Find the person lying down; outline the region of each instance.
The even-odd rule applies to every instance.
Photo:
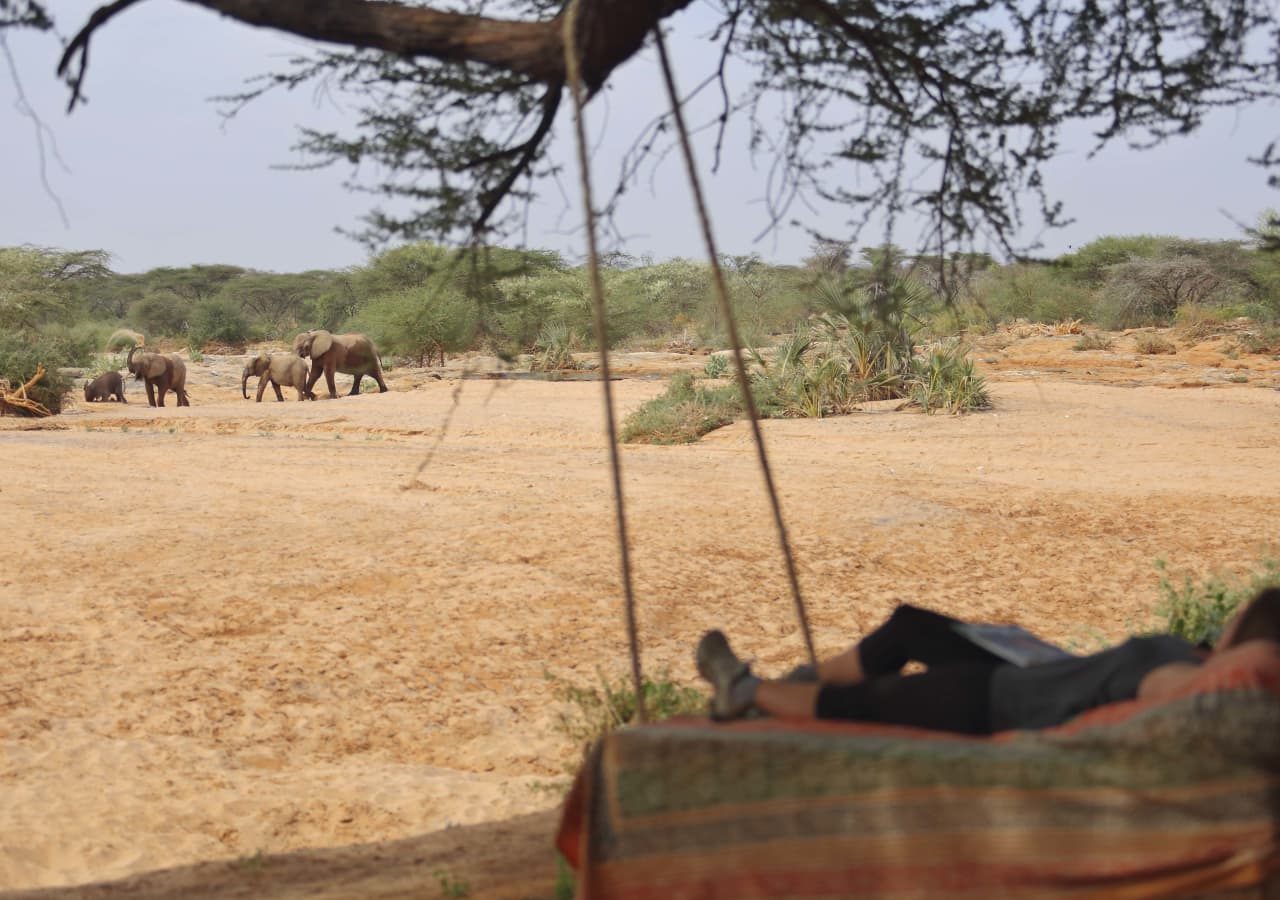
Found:
[[[858,644],[814,666],[801,666],[780,680],[761,680],[734,652],[721,630],[707,631],[696,648],[697,672],[714,688],[710,712],[715,720],[731,720],[753,713],[784,717],[864,721],[978,735],[1017,729],[1039,729],[1059,725],[1088,710],[1116,701],[1170,697],[1205,669],[1265,658],[1280,659],[1280,587],[1261,591],[1230,620],[1213,648],[1198,647],[1170,634],[1134,637],[1115,647],[1091,655],[1018,666],[962,635],[964,622],[924,609],[904,604]],[[904,665],[913,661],[928,667],[923,673],[903,674]]]

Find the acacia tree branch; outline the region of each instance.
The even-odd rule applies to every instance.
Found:
[[[378,0],[186,0],[249,25],[272,28],[307,38],[359,48],[381,50],[408,57],[428,57],[444,62],[482,64],[550,85],[565,82],[562,13],[541,21],[514,20],[472,15]],[[637,53],[653,25],[689,5],[693,0],[661,0],[644,3],[633,0],[591,0],[583,3],[576,22],[584,80],[593,95],[617,67]],[[90,37],[109,19],[140,0],[120,0],[97,10],[68,46],[58,70],[64,72],[78,52],[81,59],[73,85],[72,107],[80,99]]]

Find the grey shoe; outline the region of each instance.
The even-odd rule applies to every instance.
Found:
[[[739,718],[752,708],[751,698],[740,691],[736,697],[733,689],[743,678],[752,678],[750,666],[739,659],[732,650],[725,635],[719,629],[705,633],[698,645],[696,653],[696,664],[699,675],[713,686],[714,692],[710,705],[711,717],[716,720],[722,720]]]

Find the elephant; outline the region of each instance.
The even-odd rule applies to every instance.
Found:
[[[186,369],[184,361],[176,354],[161,354],[145,350],[135,358],[135,353],[140,349],[136,346],[129,351],[126,363],[127,368],[137,379],[141,379],[145,382],[149,405],[153,407],[163,407],[166,392],[173,389],[178,399],[178,406],[190,406],[188,395],[185,389]],[[158,390],[158,403],[155,394]]]
[[[85,402],[92,402],[107,401],[113,397],[121,403],[127,403],[124,394],[124,383],[121,375],[115,371],[101,373],[91,381],[86,382],[84,386]]]
[[[298,400],[315,399],[314,394],[309,391],[307,384],[308,366],[305,360],[294,354],[271,355],[261,351],[257,356],[247,359],[242,372],[242,394],[247,400],[247,381],[250,376],[260,376],[257,392],[256,402],[261,402],[267,384],[271,383],[279,403],[284,400],[280,385],[295,387],[298,393]]]
[[[353,375],[354,379],[350,395],[359,395],[362,377],[368,375],[378,383],[380,393],[387,391],[378,354],[371,340],[365,334],[353,333],[335,335],[325,330],[312,330],[295,336],[293,349],[298,356],[312,358],[311,370],[306,389],[309,394],[322,373],[326,379],[331,400],[338,398],[334,378],[335,371]]]

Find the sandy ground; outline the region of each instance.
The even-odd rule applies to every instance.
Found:
[[[241,859],[296,850],[402,839],[457,825],[500,820],[554,806],[576,750],[555,728],[560,705],[548,674],[582,685],[627,673],[599,383],[458,379],[459,368],[391,372],[391,392],[315,403],[248,403],[239,397],[239,359],[211,356],[192,366],[191,408],[150,409],[132,381],[127,405],[82,405],[51,421],[0,419],[0,501],[6,536],[0,575],[0,890],[71,885],[204,860]],[[877,407],[842,419],[764,422],[819,649],[837,651],[907,599],[966,617],[1020,623],[1077,649],[1092,649],[1154,622],[1159,558],[1192,575],[1247,568],[1280,540],[1274,509],[1280,489],[1280,362],[1232,353],[1230,338],[1209,340],[1171,356],[1138,357],[1127,334],[1109,351],[1071,352],[1075,337],[1026,333],[985,338],[975,354],[992,381],[995,410],[958,418]],[[764,673],[787,669],[803,652],[747,427],[739,423],[688,446],[623,448],[646,668],[694,683],[691,647],[703,629],[722,625]],[[663,388],[652,373],[702,367],[702,358],[636,353],[621,359],[616,391],[624,414]],[[440,856],[442,868],[483,880],[494,833],[479,831],[480,857]],[[416,850],[378,850],[410,860]]]

